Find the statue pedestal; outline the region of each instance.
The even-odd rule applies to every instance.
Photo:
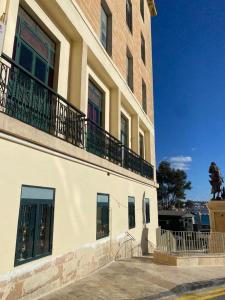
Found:
[[[207,206],[209,210],[210,218],[210,224],[211,232],[224,232],[225,234],[225,201],[223,200],[210,200],[212,201],[208,202]]]

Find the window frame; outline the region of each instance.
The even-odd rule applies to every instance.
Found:
[[[131,0],[126,0],[126,23],[128,27],[130,32],[132,33],[133,31],[133,11],[132,4]]]
[[[143,35],[141,32],[141,57],[144,64],[145,66],[146,62],[146,57],[145,44],[145,40]]]
[[[145,212],[145,223],[148,224],[151,222],[151,218],[150,211],[151,213],[150,206],[150,199],[148,198],[144,198]],[[147,204],[148,206],[148,219],[147,216]]]
[[[144,0],[140,0],[140,12],[143,20],[144,22],[144,10],[145,12],[144,5]]]
[[[112,53],[112,14],[105,0],[101,0],[101,5],[100,22],[100,41],[102,45],[107,52],[111,57]],[[106,32],[106,46],[103,42],[102,37],[102,13],[103,11],[107,19]]]
[[[129,230],[135,228],[136,226],[136,221],[135,206],[135,197],[133,196],[128,196],[128,224],[128,228]],[[132,200],[133,203],[131,203],[129,200],[133,199]],[[133,217],[133,223],[130,218]],[[132,211],[134,213],[133,216],[131,215]],[[133,209],[132,206],[129,204],[134,204],[133,205]]]
[[[20,61],[21,47],[24,46],[33,54],[32,61],[32,66],[30,71],[27,71],[32,74],[35,78],[39,79],[35,74],[36,62],[36,58],[45,63],[46,70],[45,71],[45,79],[41,81],[45,84],[51,88],[54,88],[56,83],[55,81],[57,76],[57,53],[58,49],[56,41],[51,37],[48,34],[40,25],[38,21],[33,18],[21,5],[19,8],[17,19],[17,26],[14,39],[13,55],[13,59],[20,65]],[[46,45],[47,57],[43,55],[43,53],[37,51],[33,44],[27,40],[24,39],[21,28],[26,28],[38,40],[44,45]],[[50,78],[50,74],[52,71],[52,78]]]
[[[127,66],[126,67],[127,74],[126,75],[126,80],[128,85],[132,92],[133,92],[133,87],[134,89],[133,84],[133,57],[129,49],[127,47],[126,58],[126,62]]]
[[[145,81],[142,79],[142,107],[145,113],[147,114],[147,89]]]
[[[54,219],[55,203],[55,199],[56,189],[51,187],[36,186],[23,184],[21,187],[20,202],[19,212],[17,224],[17,230],[15,250],[15,254],[14,265],[15,267],[35,260],[51,255],[52,255],[53,242],[54,228]],[[36,207],[35,218],[34,222],[33,235],[34,235],[32,245],[32,257],[30,257],[21,261],[20,262],[17,258],[17,254],[19,243],[19,233],[20,229],[19,225],[21,221],[21,209],[23,205],[31,206],[32,204],[37,206]],[[44,253],[40,254],[37,253],[37,244],[38,226],[40,225],[39,220],[40,222],[40,210],[40,206],[44,204],[49,204],[50,202],[51,208],[51,212],[49,230],[48,242],[49,246],[49,250]],[[52,190],[53,193],[52,200],[48,199],[22,198],[22,189],[25,188],[36,188],[44,190],[45,189]]]
[[[109,229],[110,221],[110,195],[106,193],[97,193],[96,210],[96,240],[98,240],[108,237],[110,233],[110,227]],[[107,223],[108,227],[108,232],[102,236],[98,236],[98,196],[107,196],[108,198],[108,225]]]
[[[123,112],[121,112],[120,117],[120,125],[121,123],[120,130],[120,139],[122,143],[122,119],[125,121],[126,125],[126,130],[125,135],[126,139],[126,143],[123,143],[125,146],[129,147],[129,121],[128,119]]]
[[[141,132],[139,132],[139,154],[144,160],[145,156],[145,147],[144,134]],[[141,147],[143,152],[142,154],[141,152]],[[141,146],[141,142],[142,140],[142,144]]]
[[[104,129],[105,127],[105,92],[95,80],[90,76],[89,75],[88,82],[88,101],[87,105],[89,108],[89,105],[95,107],[99,114],[99,124],[92,120],[95,123],[99,126]],[[101,94],[101,98],[100,100],[101,104],[99,107],[94,101],[93,102],[90,94],[91,86],[92,86],[94,90]],[[87,115],[89,119],[89,114],[87,110]]]

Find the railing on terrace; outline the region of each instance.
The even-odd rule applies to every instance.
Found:
[[[157,251],[165,252],[169,254],[182,256],[195,255],[217,254],[221,254],[225,253],[225,233],[215,232],[208,232],[178,231],[174,231],[164,230],[159,228],[157,231]]]
[[[114,137],[109,133],[95,123],[89,119],[85,119],[85,125],[86,131],[85,129],[86,137],[86,143],[85,147],[87,151],[106,159],[116,164],[121,165],[122,165],[122,155],[121,142]]]
[[[0,112],[4,113],[10,116],[34,127],[64,140],[72,144],[81,148],[85,148],[87,151],[110,161],[140,175],[149,179],[154,179],[153,166],[137,154],[127,147],[121,144],[121,142],[105,130],[90,120],[86,118],[85,114],[78,109],[57,93],[20,66],[7,56],[3,54],[0,61]]]
[[[85,115],[75,107],[66,101],[65,99],[39,80],[34,77],[28,72],[8,57],[2,54],[5,62],[0,61],[0,111],[23,122],[41,130],[63,139],[79,147],[84,147],[84,119]]]
[[[122,145],[122,151],[123,163],[123,167],[132,171],[133,172],[137,173],[144,177],[151,179],[153,179],[154,174],[153,170],[153,166],[142,158],[141,156],[137,154],[129,148],[124,145]]]

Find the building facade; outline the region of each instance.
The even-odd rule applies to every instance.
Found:
[[[0,62],[0,155],[1,159],[0,202],[0,299],[33,299],[80,278],[101,267],[120,256],[128,256],[136,253],[149,251],[149,245],[155,244],[158,224],[155,165],[155,148],[152,69],[151,38],[151,18],[156,12],[153,0],[101,0],[0,0],[0,15],[5,27],[5,34]]]

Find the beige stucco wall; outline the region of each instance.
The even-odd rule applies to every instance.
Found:
[[[53,255],[58,255],[72,250],[86,243],[92,243],[96,241],[96,201],[97,193],[106,193],[110,195],[110,217],[111,231],[110,236],[113,238],[128,230],[128,196],[135,196],[136,222],[136,228],[129,232],[138,239],[140,238],[143,226],[142,213],[142,200],[144,196],[150,198],[151,216],[151,222],[149,225],[149,239],[155,244],[155,229],[157,226],[157,216],[156,189],[150,187],[143,184],[139,184],[112,173],[108,176],[106,171],[101,171],[83,164],[64,159],[2,139],[0,141],[0,157],[2,157],[0,181],[1,199],[5,199],[0,204],[0,218],[1,222],[0,231],[0,244],[5,246],[0,248],[1,263],[0,266],[0,274],[14,269],[14,261],[17,227],[20,199],[21,185],[23,184],[56,188],[54,230],[53,251]],[[7,227],[7,234],[4,232]]]

